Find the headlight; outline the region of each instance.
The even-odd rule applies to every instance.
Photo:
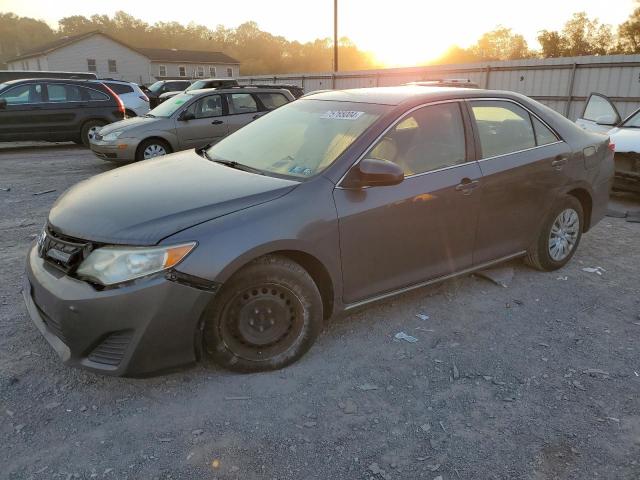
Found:
[[[116,284],[162,271],[177,265],[181,260],[185,258],[196,245],[196,242],[178,245],[161,247],[122,247],[110,246],[99,248],[93,251],[89,255],[81,264],[77,271],[78,276],[107,286]]]
[[[114,131],[103,136],[102,139],[105,141],[114,141],[124,132],[121,130],[116,130],[118,131]]]

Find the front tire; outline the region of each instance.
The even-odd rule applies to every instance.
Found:
[[[204,335],[206,352],[218,364],[227,369],[243,372],[254,372],[280,369],[294,362],[309,350],[322,329],[323,321],[322,299],[316,284],[306,270],[288,258],[276,255],[270,255],[255,260],[233,275],[221,290],[205,313]]]
[[[582,206],[579,200],[572,196],[566,195],[558,200],[545,221],[534,246],[528,251],[525,262],[532,267],[542,271],[551,271],[556,270],[566,265],[575,253],[581,239],[584,223],[584,215]]]
[[[165,141],[160,139],[153,138],[142,141],[136,151],[136,156],[135,160],[145,160],[166,155],[172,152],[171,146]]]

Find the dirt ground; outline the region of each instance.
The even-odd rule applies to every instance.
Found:
[[[64,366],[28,318],[20,293],[27,249],[42,226],[52,202],[73,183],[115,167],[96,158],[82,148],[63,145],[41,149],[1,150],[0,156],[0,478],[15,479],[376,479],[640,479],[640,225],[621,218],[606,218],[585,236],[573,261],[561,271],[541,274],[516,261],[505,265],[515,273],[506,289],[478,276],[469,276],[381,303],[331,323],[312,350],[298,363],[279,372],[245,375],[230,373],[209,364],[147,379],[110,378]],[[415,344],[393,338],[399,331],[418,338]],[[640,210],[640,203],[626,202],[616,207]],[[600,274],[582,270],[601,266]]]

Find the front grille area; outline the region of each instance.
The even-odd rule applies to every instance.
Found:
[[[66,273],[71,273],[75,271],[80,264],[88,255],[93,250],[94,245],[89,242],[68,237],[53,231],[50,227],[46,227],[38,243],[38,252],[41,257],[50,264],[60,269]]]
[[[89,354],[88,359],[94,362],[107,365],[116,366],[120,364],[132,337],[132,331],[121,331],[119,332],[111,333]]]

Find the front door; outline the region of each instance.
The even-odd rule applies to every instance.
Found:
[[[5,141],[36,140],[49,138],[49,127],[47,115],[43,109],[45,96],[44,87],[41,83],[28,83],[18,85],[7,90],[0,95],[6,102],[5,108],[0,110],[0,140]]]
[[[481,175],[479,167],[469,152],[461,108],[457,101],[421,107],[405,115],[376,143],[366,156],[391,161],[400,165],[405,171],[405,180],[396,186],[374,187],[355,190],[336,188],[334,194],[339,222],[345,303],[352,303],[468,268],[472,265],[474,243],[479,203]]]
[[[567,172],[574,168],[584,168],[581,156],[573,157],[571,148],[564,142],[545,124],[518,104],[504,100],[479,100],[468,102],[480,144],[480,157],[479,164],[483,174],[482,204],[480,209],[474,263],[478,265],[527,250],[536,240],[542,224],[559,191],[569,180]]]
[[[601,133],[606,133],[621,121],[621,117],[615,105],[604,95],[593,93],[589,96],[582,116],[576,122],[577,125],[585,130]]]
[[[228,130],[226,118],[224,115],[223,100],[222,96],[218,94],[214,94],[199,98],[187,107],[185,111],[192,114],[194,118],[187,120],[180,120],[179,117],[175,120],[177,136],[180,144],[180,149],[188,149],[201,147],[210,143],[215,143],[228,134]]]

